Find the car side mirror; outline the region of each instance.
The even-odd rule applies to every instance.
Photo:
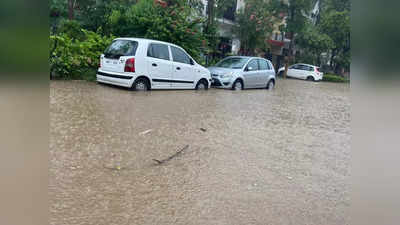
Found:
[[[252,71],[254,69],[252,67],[248,67],[247,66],[246,71]]]

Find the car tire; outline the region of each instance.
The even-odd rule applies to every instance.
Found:
[[[314,77],[312,76],[308,76],[306,80],[309,81],[315,81]]]
[[[275,83],[274,80],[270,80],[267,84],[266,88],[267,90],[271,90],[275,87]]]
[[[144,78],[141,78],[137,79],[134,83],[132,87],[133,90],[138,91],[146,91],[150,90],[150,86],[149,82],[145,79]]]
[[[232,90],[243,90],[243,82],[241,80],[237,80],[233,83],[232,88]]]
[[[200,80],[197,84],[195,88],[195,90],[208,90],[208,85],[207,81],[203,80]]]

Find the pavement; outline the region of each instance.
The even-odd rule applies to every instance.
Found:
[[[260,89],[239,91],[212,89],[205,91],[192,90],[136,92],[117,87],[82,81],[50,81],[50,175],[49,188],[51,225],[92,225],[171,224],[194,225],[202,224],[223,225],[269,225],[282,224],[305,225],[338,225],[349,224],[350,194],[350,85],[344,84],[278,79],[275,90]]]

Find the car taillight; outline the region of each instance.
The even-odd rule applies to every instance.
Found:
[[[321,72],[319,70],[319,68],[315,67],[315,71],[317,72]]]
[[[127,72],[135,72],[135,59],[133,58],[129,58],[131,59],[127,59],[125,65],[124,71]]]

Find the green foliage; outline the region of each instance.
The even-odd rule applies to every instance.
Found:
[[[197,60],[200,58],[201,50],[207,46],[206,38],[201,31],[203,19],[194,17],[193,14],[193,9],[183,0],[177,0],[168,2],[168,5],[164,5],[163,1],[158,4],[150,0],[140,0],[137,4],[133,5],[125,12],[114,10],[111,13],[108,18],[108,25],[110,32],[117,36],[139,37],[164,41],[173,43],[181,46],[192,56]]]
[[[336,82],[341,83],[348,82],[350,81],[341,76],[333,74],[325,74],[323,77],[323,81],[332,82]]]
[[[336,47],[341,48],[345,48],[348,43],[350,39],[350,16],[348,12],[346,11],[340,12],[336,11],[332,11],[328,13],[323,15],[322,18],[320,26],[322,31],[330,36],[335,43]]]
[[[69,20],[63,19],[60,23],[59,30],[58,28],[58,33],[63,33],[70,37],[80,40],[84,39],[85,38],[85,34],[82,30],[81,26],[79,22],[75,20]]]
[[[321,22],[319,25],[321,31],[327,35],[331,38],[334,44],[332,47],[333,60],[336,65],[349,69],[350,65],[350,17],[349,12],[345,10],[346,11],[329,11],[322,15]]]
[[[351,9],[351,0],[324,0],[323,2],[324,10],[331,11],[340,11],[338,12],[346,11],[350,11]]]
[[[326,34],[321,32],[318,28],[307,22],[306,25],[303,30],[303,31],[299,33],[296,39],[296,43],[300,46],[303,52],[301,56],[306,59],[301,60],[305,63],[308,63],[316,65],[320,65],[320,57],[323,52],[325,52],[334,47],[334,43],[330,36]]]
[[[310,12],[310,11],[312,7],[313,0],[288,0],[289,4],[287,5],[281,5],[279,9],[277,10],[279,10],[286,14],[288,17],[287,22],[286,20],[287,25],[285,29],[285,31],[291,33],[296,34],[302,31],[308,20],[308,19],[305,15],[306,12]]]
[[[82,40],[72,37],[65,33],[50,36],[50,64],[51,72],[56,78],[65,79],[80,79],[85,78],[90,80],[96,76],[92,73],[98,67],[100,54],[101,55],[104,50],[111,42],[114,38],[113,36],[105,37],[91,31],[81,30],[84,36]],[[92,75],[88,77],[87,74],[89,71]]]
[[[233,31],[241,41],[241,53],[250,55],[254,53],[256,48],[263,48],[265,45],[265,40],[269,38],[273,29],[273,24],[279,20],[276,16],[274,1],[247,0],[245,0],[245,7],[238,12],[237,17],[237,26],[234,26]]]

